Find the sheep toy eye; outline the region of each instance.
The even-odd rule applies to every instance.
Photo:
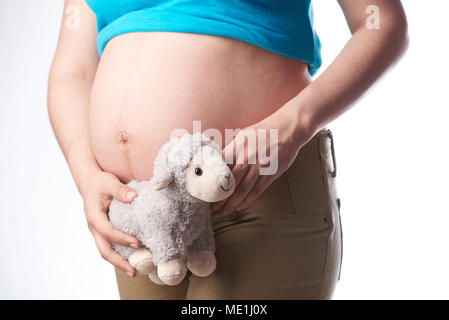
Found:
[[[195,167],[195,173],[197,176],[201,176],[202,175],[202,171],[201,168],[197,167],[196,169]]]

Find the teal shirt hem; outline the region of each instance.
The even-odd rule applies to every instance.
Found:
[[[251,29],[245,28],[241,21],[235,23],[204,17],[188,15],[176,12],[166,10],[162,11],[151,9],[145,9],[131,12],[123,16],[104,27],[98,34],[98,52],[101,57],[105,48],[110,39],[121,34],[135,32],[165,31],[204,34],[226,37],[240,40],[279,54],[303,61],[309,64],[309,71],[312,76],[315,74],[321,65],[320,42],[313,29],[307,31],[313,33],[313,38],[305,39],[311,43],[302,43],[303,47],[299,51],[292,37],[264,28],[259,33],[256,26],[250,25]]]

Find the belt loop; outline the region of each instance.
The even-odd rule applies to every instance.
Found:
[[[337,172],[336,161],[334,145],[334,141],[332,132],[329,129],[328,134],[331,144],[331,150],[333,166],[333,170],[331,173],[332,176],[335,177],[336,177]]]
[[[334,146],[334,141],[332,133],[330,129],[325,128],[321,130],[321,135],[319,143],[320,143],[320,153],[322,158],[327,161],[327,157],[331,157],[332,159],[332,167],[333,167],[331,172],[327,172],[333,177],[336,177],[337,170],[336,166],[336,162]],[[329,150],[327,145],[325,139],[329,139],[330,149],[330,150]],[[327,164],[326,167],[328,167]]]

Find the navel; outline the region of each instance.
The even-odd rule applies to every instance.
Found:
[[[128,134],[124,131],[120,131],[118,134],[118,140],[120,144],[127,144],[129,139],[129,138]]]
[[[117,140],[119,147],[120,150],[126,163],[126,169],[132,177],[135,177],[135,175],[131,159],[131,155],[130,154],[131,150],[131,146],[130,142],[131,142],[129,134],[125,131],[121,130],[117,135]]]

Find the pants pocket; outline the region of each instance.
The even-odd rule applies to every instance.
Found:
[[[341,199],[339,198],[337,198],[338,211],[339,217],[340,236],[340,263],[338,279],[339,281],[341,277],[342,264],[343,258],[343,231],[341,219],[341,209],[340,211],[341,203]]]

